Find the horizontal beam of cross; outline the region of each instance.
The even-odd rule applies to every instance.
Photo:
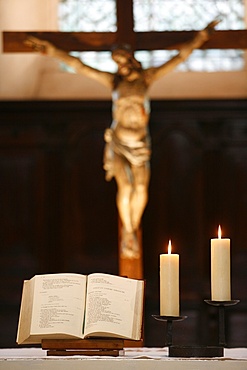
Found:
[[[66,51],[104,51],[111,50],[114,45],[119,45],[120,41],[117,33],[111,32],[40,32],[25,31],[21,32],[3,32],[3,52],[32,52],[33,50],[28,46],[23,43],[28,36],[35,36],[42,39],[48,40],[58,47]],[[185,42],[192,39],[197,31],[167,31],[165,32],[136,32],[133,40],[129,42],[134,50],[160,50],[164,49],[169,50],[180,49],[181,45]],[[203,45],[202,49],[247,49],[247,30],[226,30],[224,31],[215,31],[210,39]]]

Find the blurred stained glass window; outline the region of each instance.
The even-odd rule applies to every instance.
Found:
[[[217,26],[217,30],[224,30],[245,29],[245,0],[133,0],[134,28],[135,32],[198,30],[203,29],[208,23],[217,18],[222,20]],[[59,5],[59,29],[62,31],[79,32],[115,32],[117,28],[116,5],[115,0],[60,0]],[[188,59],[176,68],[181,71],[198,71],[202,72],[231,71],[243,70],[244,66],[244,51],[236,49],[208,50],[195,50]],[[74,52],[73,55],[78,56],[86,63],[92,66],[103,70],[114,71],[116,67],[114,62],[112,61],[110,52],[84,52],[82,53]],[[137,51],[135,55],[145,68],[154,65],[160,65],[177,53],[177,51],[163,50],[156,50],[152,51]]]
[[[59,14],[59,26],[62,31],[74,32],[78,31],[91,32],[95,31],[102,32],[114,32],[117,30],[116,17],[116,7],[115,0],[60,0],[58,10]]]

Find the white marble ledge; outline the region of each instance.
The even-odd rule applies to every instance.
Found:
[[[0,350],[0,360],[34,359],[49,359],[53,358],[61,359],[61,358],[65,359],[65,357],[53,356],[46,357],[46,351],[39,348],[4,348]],[[118,358],[125,359],[159,359],[174,360],[174,358],[168,356],[168,348],[152,348],[144,347],[142,348],[125,348],[123,354],[122,352]],[[224,357],[218,358],[212,358],[215,360],[234,360],[241,359],[247,361],[247,348],[224,348]],[[70,358],[83,357],[81,356],[66,356],[66,358]],[[82,356],[85,358],[92,358],[92,356]],[[102,356],[93,356],[95,358],[102,358]],[[104,356],[104,358],[109,358],[109,356]],[[246,370],[247,370],[247,363],[246,365]],[[178,358],[175,359],[178,360]]]

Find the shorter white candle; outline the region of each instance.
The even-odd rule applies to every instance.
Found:
[[[171,241],[169,241],[168,250],[168,254],[161,254],[160,257],[160,316],[179,316],[179,254],[171,254]]]
[[[230,270],[230,239],[226,238],[221,238],[221,229],[219,225],[218,234],[218,239],[211,239],[211,300],[216,301],[227,301],[231,300],[231,284],[230,279],[231,281]]]

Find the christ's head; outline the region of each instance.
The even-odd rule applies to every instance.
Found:
[[[112,52],[112,58],[116,63],[118,67],[118,74],[124,77],[126,77],[130,75],[134,72],[140,71],[142,68],[141,63],[135,59],[135,58],[131,49],[127,46],[116,47]]]

